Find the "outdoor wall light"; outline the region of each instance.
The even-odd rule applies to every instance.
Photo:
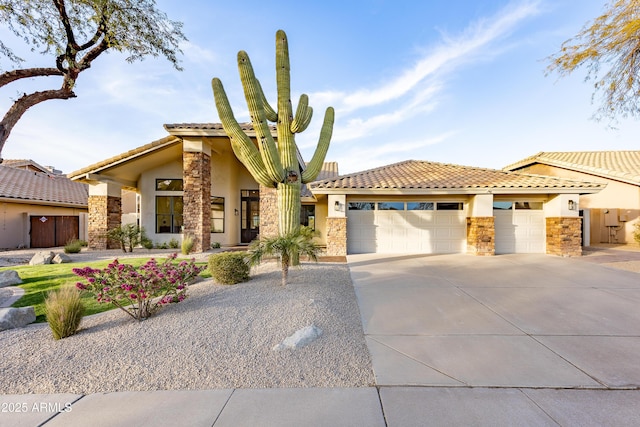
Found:
[[[335,201],[334,208],[335,211],[340,211],[341,209],[341,205],[339,201]]]
[[[571,210],[576,210],[577,208],[577,203],[573,200],[569,200],[568,203],[568,209]]]
[[[235,209],[234,210],[234,215],[237,216],[239,215],[239,212],[237,208]]]

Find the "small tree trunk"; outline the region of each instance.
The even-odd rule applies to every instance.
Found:
[[[287,283],[288,277],[289,262],[289,258],[286,256],[282,256],[281,260],[282,272],[282,286],[285,287]]]

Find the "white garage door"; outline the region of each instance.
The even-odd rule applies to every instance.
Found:
[[[545,233],[546,227],[544,213],[539,204],[540,209],[494,209],[495,225],[495,254],[518,253],[545,253],[546,249],[545,240]]]
[[[347,223],[347,239],[348,253],[462,253],[466,251],[466,216],[462,208],[462,203],[448,203],[441,206],[448,209],[455,208],[455,210],[436,210],[437,203],[422,203],[422,208],[426,205],[433,209],[410,209],[418,203],[392,202],[398,209],[391,210],[377,209],[381,204],[369,203],[369,207],[376,205],[376,209],[357,210],[349,208]],[[402,204],[407,209],[403,209],[398,204]]]

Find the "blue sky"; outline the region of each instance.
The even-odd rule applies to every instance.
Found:
[[[325,106],[332,105],[336,110],[336,122],[327,160],[338,161],[341,173],[349,173],[408,159],[425,160],[493,168],[499,168],[540,151],[565,151],[638,149],[639,122],[621,119],[612,130],[610,123],[591,120],[598,105],[592,103],[592,86],[580,72],[564,79],[545,75],[545,58],[558,50],[562,42],[576,34],[585,23],[604,12],[605,0],[453,0],[441,1],[369,0],[292,2],[280,0],[186,1],[159,0],[157,5],[173,19],[182,21],[189,41],[183,47],[182,72],[175,71],[167,61],[155,58],[128,65],[118,53],[101,57],[78,80],[76,100],[48,101],[30,109],[16,126],[2,153],[4,158],[30,158],[42,164],[52,165],[67,173],[166,136],[164,123],[219,122],[209,81],[215,76],[222,79],[238,120],[249,120],[235,61],[238,50],[247,51],[268,98],[275,103],[275,31],[281,28],[288,34],[292,69],[292,99],[295,105],[300,93],[308,93],[314,112],[313,124],[296,138],[304,158],[310,159],[316,144]],[[0,106],[4,114],[18,93],[59,86],[58,80],[12,84],[0,90]],[[1,27],[1,39],[38,65],[52,66],[52,59],[30,54]]]

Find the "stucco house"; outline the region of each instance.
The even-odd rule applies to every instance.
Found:
[[[86,222],[88,199],[87,185],[72,181],[53,168],[42,166],[31,160],[13,160],[5,159],[0,168],[0,249],[13,249],[22,247],[45,248],[65,245],[70,239],[86,239]]]
[[[633,243],[634,225],[639,222],[640,210],[640,151],[590,151],[586,152],[541,152],[505,167],[504,170],[590,181],[607,184],[601,192],[581,195],[579,208],[585,223],[585,241],[593,244],[602,243]]]
[[[318,230],[327,255],[338,256],[361,252],[412,253],[470,253],[480,255],[492,255],[498,253],[533,252],[572,256],[581,254],[581,221],[577,209],[579,195],[598,193],[605,184],[422,161],[407,161],[371,170],[339,177],[336,163],[325,163],[322,176],[303,190],[301,222]],[[197,251],[207,250],[213,241],[226,246],[249,243],[259,235],[277,234],[277,215],[274,190],[260,187],[232,152],[229,140],[220,124],[165,124],[169,136],[69,174],[71,179],[89,184],[89,247],[104,248],[111,244],[104,237],[104,232],[120,223],[122,210],[122,190],[135,191],[139,197],[139,221],[154,242],[162,242],[188,234],[195,237]],[[256,137],[250,123],[242,126],[249,136]]]

